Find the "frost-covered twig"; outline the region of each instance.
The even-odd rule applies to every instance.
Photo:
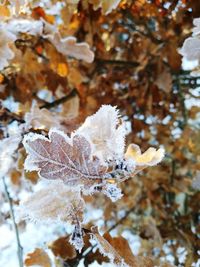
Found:
[[[5,181],[5,177],[2,178],[2,179],[5,191],[5,193],[7,200],[9,204],[11,218],[12,220],[15,233],[17,245],[18,257],[19,263],[19,267],[23,267],[23,247],[22,247],[20,242],[19,233],[17,225],[15,218],[12,199],[10,196],[10,193],[9,193],[7,185]]]

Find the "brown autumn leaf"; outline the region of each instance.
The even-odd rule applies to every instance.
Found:
[[[121,236],[119,237],[112,238],[109,233],[105,233],[102,237],[98,232],[97,228],[93,227],[92,228],[92,233],[97,241],[98,247],[100,251],[103,255],[108,257],[112,263],[116,266],[121,266],[142,267],[154,267],[154,265],[153,260],[148,257],[136,256],[133,255],[127,240]]]
[[[25,258],[24,264],[26,265],[24,266],[33,266],[37,265],[43,267],[51,267],[51,261],[48,255],[43,249],[37,248],[31,253],[28,253]]]
[[[69,241],[69,237],[61,237],[59,238],[47,246],[52,250],[52,251],[55,256],[58,257],[58,256],[65,260],[72,259],[76,257],[76,251],[73,245],[71,245]]]

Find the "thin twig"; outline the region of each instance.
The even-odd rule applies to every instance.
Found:
[[[118,65],[127,66],[138,67],[139,65],[139,63],[135,61],[118,60],[110,60],[98,58],[96,58],[95,61],[96,62],[100,64],[105,64]]]
[[[23,247],[21,245],[19,235],[18,226],[17,226],[14,213],[13,204],[12,198],[10,197],[10,193],[9,193],[7,185],[5,181],[5,177],[2,178],[5,191],[5,193],[7,200],[9,204],[10,212],[11,217],[14,229],[17,243],[17,248],[19,264],[19,267],[23,267]]]
[[[65,96],[50,103],[47,103],[39,107],[41,108],[39,109],[44,108],[48,109],[58,106],[60,104],[61,104],[71,99],[78,94],[76,89],[73,89],[69,94]]]

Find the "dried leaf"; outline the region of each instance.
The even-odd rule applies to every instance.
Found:
[[[97,227],[92,227],[92,232],[93,236],[97,243],[99,251],[101,252],[103,256],[107,256],[110,259],[111,263],[115,265],[115,266],[124,267],[128,267],[124,260],[119,254],[105,238],[99,234]]]
[[[94,54],[90,49],[88,44],[84,42],[80,43],[77,43],[77,41],[75,37],[70,36],[62,39],[58,33],[55,33],[54,36],[49,35],[48,39],[49,39],[59,52],[66,56],[70,56],[75,58],[78,59],[86,61],[87,63],[91,63],[94,59]]]
[[[93,4],[94,10],[97,10],[98,8],[102,8],[102,10],[103,14],[107,15],[108,14],[114,9],[117,8],[117,7],[121,0],[89,0],[89,3]]]
[[[29,128],[38,129],[45,129],[49,130],[52,127],[60,127],[60,123],[63,118],[61,118],[61,116],[55,114],[44,108],[40,109],[37,104],[36,102],[33,102],[30,112],[27,112],[25,115],[25,125],[26,129],[31,129]]]
[[[164,156],[164,152],[165,152],[163,148],[161,148],[156,151],[156,149],[151,147],[146,151],[142,154],[140,149],[138,145],[134,144],[130,144],[127,149],[125,156],[127,159],[131,159],[135,161],[137,165],[142,167],[153,166],[157,164],[162,160]]]
[[[31,253],[29,253],[27,254],[24,262],[26,266],[36,266],[47,267],[51,267],[51,261],[48,255],[43,249],[37,248]]]
[[[65,260],[72,259],[76,257],[76,251],[74,247],[69,242],[69,238],[65,237],[61,237],[59,238],[50,244],[49,243],[49,248],[50,248],[55,256],[58,257],[58,256]]]

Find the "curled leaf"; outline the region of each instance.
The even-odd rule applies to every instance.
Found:
[[[126,152],[125,156],[127,159],[131,159],[134,160],[137,166],[147,167],[148,166],[153,166],[157,164],[162,160],[164,156],[164,152],[165,152],[163,148],[161,148],[157,150],[155,148],[151,147],[146,151],[143,153],[141,153],[141,151],[138,145],[134,144],[130,144]]]

